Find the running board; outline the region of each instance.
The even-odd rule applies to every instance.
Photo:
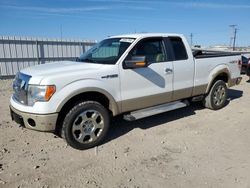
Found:
[[[128,113],[130,114],[125,114],[123,117],[123,119],[128,121],[132,121],[146,117],[162,113],[173,110],[185,107],[189,105],[189,103],[186,99],[185,101],[178,101],[165,104],[151,107],[140,110],[135,111]]]

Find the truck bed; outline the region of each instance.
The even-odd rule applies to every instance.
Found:
[[[215,75],[219,70],[226,69],[226,71],[228,71],[230,79],[234,79],[235,78],[240,77],[240,69],[238,63],[238,61],[242,59],[241,58],[242,53],[236,52],[228,52],[216,51],[198,50],[194,51],[193,50],[195,65],[195,73],[194,86],[197,87],[206,86],[206,84],[210,82],[208,81],[213,79],[209,77]]]
[[[220,51],[205,50],[201,49],[192,49],[193,54],[194,58],[198,59],[205,58],[223,57],[228,56],[236,56],[241,55],[245,53],[246,54],[245,52],[236,52]]]

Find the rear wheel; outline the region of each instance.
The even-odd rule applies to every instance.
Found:
[[[205,107],[213,110],[217,110],[223,108],[225,106],[227,98],[228,92],[228,90],[225,82],[221,80],[219,80],[215,82],[210,90],[210,91],[206,97],[204,99],[203,103]]]
[[[81,102],[73,107],[68,113],[64,119],[62,132],[65,139],[68,144],[74,148],[82,150],[90,148],[100,144],[104,139],[109,127],[109,114],[107,110],[100,103],[92,101],[84,101],[86,102]]]

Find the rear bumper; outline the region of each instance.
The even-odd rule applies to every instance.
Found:
[[[57,119],[58,115],[57,113],[51,114],[35,114],[27,113],[20,111],[16,109],[10,105],[10,112],[12,120],[24,127],[30,129],[36,130],[39,131],[52,132],[55,130],[56,124]]]
[[[234,85],[239,85],[242,79],[242,77],[236,77],[238,78],[231,79],[228,84],[229,87],[236,86]]]

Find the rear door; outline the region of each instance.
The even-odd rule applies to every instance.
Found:
[[[173,98],[171,99],[176,100],[191,97],[194,84],[194,71],[195,67],[193,59],[191,50],[187,50],[185,46],[189,46],[186,40],[184,40],[180,37],[169,37],[165,39],[165,42],[166,46],[169,46],[172,52],[173,70],[174,74],[173,75]]]
[[[135,110],[164,103],[171,101],[172,97],[173,85],[172,86],[173,78],[173,67],[172,62],[167,59],[169,58],[166,52],[164,42],[162,37],[158,38],[149,38],[143,39],[136,44],[135,46],[130,52],[126,58],[126,60],[130,60],[134,56],[146,56],[146,59],[150,66],[144,68],[140,68],[130,69],[124,67],[124,61],[122,67],[120,67],[121,83],[121,88],[122,108],[122,112]]]

